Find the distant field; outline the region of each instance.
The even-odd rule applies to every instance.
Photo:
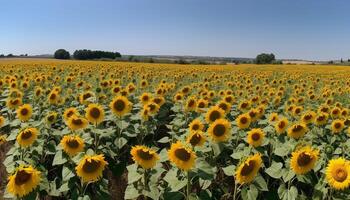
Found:
[[[335,197],[342,199],[350,199],[348,188],[350,184],[349,140],[350,126],[349,106],[350,84],[350,68],[345,66],[317,65],[191,65],[95,61],[85,61],[42,59],[0,59],[0,168],[0,194],[3,190],[5,199],[23,198],[28,199],[179,199],[242,199],[246,200],[259,199],[328,199]]]

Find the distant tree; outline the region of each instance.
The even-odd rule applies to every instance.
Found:
[[[4,54],[0,54],[0,58],[5,57],[5,55]]]
[[[56,50],[54,54],[54,58],[59,59],[70,59],[70,53],[64,49],[60,49]]]
[[[14,57],[14,55],[12,54],[8,54],[7,57]]]
[[[271,53],[272,54],[263,53],[258,55],[257,56],[255,60],[256,64],[271,64],[274,60],[275,62],[275,55]]]
[[[82,50],[77,50],[73,53],[73,57],[76,59],[80,60],[97,59],[107,58],[110,59],[115,59],[121,57],[121,55],[119,52],[115,52],[99,51],[95,51],[84,49]]]
[[[341,58],[340,62],[343,63],[343,59]]]
[[[348,59],[348,62],[350,62],[350,59]]]
[[[328,64],[333,64],[335,62],[331,60],[332,61],[328,61]]]

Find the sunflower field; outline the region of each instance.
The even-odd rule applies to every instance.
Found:
[[[0,160],[2,164],[0,168],[0,199],[101,199],[118,199],[207,200],[214,199],[228,200],[281,199],[285,200],[308,199],[350,199],[350,103],[350,68],[337,66],[313,65],[278,65],[268,66],[246,65],[187,65],[92,61],[64,61],[37,59],[15,59],[0,61]]]

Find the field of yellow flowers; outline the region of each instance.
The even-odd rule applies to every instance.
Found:
[[[270,66],[245,65],[231,66],[209,66],[86,61],[26,60],[0,60],[0,150],[5,151],[2,157],[5,174],[0,172],[4,199],[113,199],[151,199],[180,200],[241,199],[245,200],[264,199],[350,199],[350,128],[349,102],[350,88],[350,68],[335,66],[278,65]],[[111,189],[112,182],[118,191]]]

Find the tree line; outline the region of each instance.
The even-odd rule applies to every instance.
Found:
[[[113,52],[105,51],[93,50],[83,49],[81,50],[76,50],[73,54],[73,58],[79,60],[83,60],[102,59],[114,59],[122,57],[120,56],[122,55],[118,52]],[[54,54],[54,58],[59,59],[70,59],[71,57],[70,53],[64,49],[58,49]]]

